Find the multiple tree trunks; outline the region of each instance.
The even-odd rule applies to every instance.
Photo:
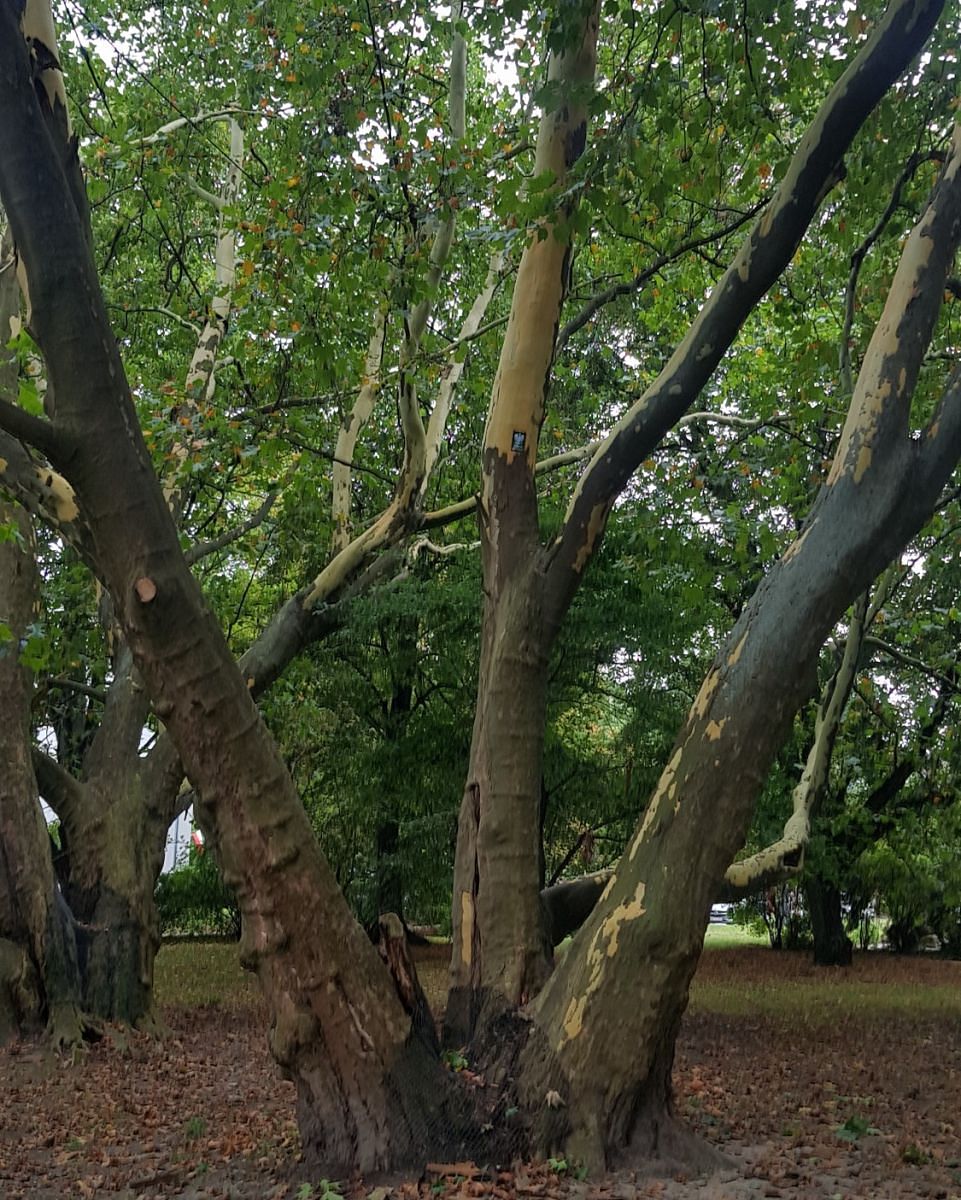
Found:
[[[821,645],[846,608],[921,527],[959,456],[959,402],[953,385],[919,443],[909,436],[910,401],[959,235],[958,137],[929,209],[907,244],[883,319],[867,354],[831,474],[798,539],[757,590],[708,674],[630,847],[561,965],[527,1009],[535,1029],[518,1060],[520,1094],[533,1122],[534,1148],[545,1153],[559,1146],[595,1170],[656,1149],[669,1129],[669,1063],[715,891],[744,838],[762,783],[800,705],[812,695]],[[539,425],[551,354],[529,349],[517,356],[509,339],[529,314],[532,282],[542,309],[560,300],[564,283],[532,253],[521,262],[503,357],[512,373],[498,374],[488,426],[481,511],[485,584],[485,628],[471,770],[462,811],[455,884],[450,1038],[467,1034],[485,1048],[493,993],[516,1005],[509,986],[545,942],[543,925],[530,921],[526,937],[515,936],[507,966],[487,949],[498,936],[500,863],[516,861],[521,889],[537,874],[533,838],[539,801],[542,726],[516,719],[509,698],[530,695],[531,646],[545,662],[553,635],[603,534],[611,503],[639,462],[696,396],[754,306],[788,262],[825,195],[839,178],[843,151],[881,96],[922,45],[941,6],[896,3],[826,100],[794,156],[781,187],[658,380],[598,451],[572,501],[562,531],[543,555],[536,553],[536,515],[524,463]],[[536,765],[522,791],[518,760]],[[489,752],[498,719],[507,740]]]
[[[56,420],[32,431],[56,466],[69,475],[77,506],[96,533],[98,564],[141,677],[200,797],[199,811],[216,847],[225,877],[237,892],[244,919],[242,957],[260,978],[272,1016],[270,1042],[275,1055],[297,1083],[305,1152],[336,1173],[381,1170],[424,1157],[426,1129],[457,1126],[448,1104],[450,1077],[417,1037],[375,950],[352,916],[313,837],[302,804],[219,628],[183,558],[174,524],[149,460],[106,313],[80,214],[52,139],[43,93],[34,87],[33,68],[13,6],[0,6],[0,193],[11,222],[31,303],[31,329],[44,354],[57,402]]]
[[[115,674],[99,727],[91,743],[78,749],[80,768],[75,776],[41,751],[34,752],[34,767],[42,794],[60,818],[61,851],[56,863],[63,894],[77,922],[77,940],[84,1009],[94,1017],[151,1029],[155,1023],[152,992],[154,962],[160,939],[154,892],[163,861],[167,829],[174,812],[181,776],[178,759],[159,746],[145,759],[138,753],[149,705],[143,687],[136,681],[130,656],[123,647],[115,660]]]
[[[961,437],[961,382],[953,384],[920,439],[909,436],[909,404],[961,229],[958,137],[933,200],[907,245],[882,322],[867,355],[831,473],[798,539],[753,596],[703,684],[631,845],[563,962],[552,974],[539,894],[539,809],[547,660],[553,636],[602,533],[614,498],[677,409],[691,403],[752,307],[786,264],[839,167],[839,156],[877,100],[922,45],[941,5],[897,1],[812,124],[778,194],[632,423],[600,449],[554,546],[540,553],[533,473],[570,251],[559,226],[529,245],[521,264],[485,441],[481,520],[487,598],[479,698],[456,870],[452,1030],[473,1032],[482,1049],[500,1029],[527,1128],[526,1150],[565,1152],[595,1170],[639,1156],[691,1157],[669,1109],[673,1049],[716,885],[742,842],[759,788],[798,707],[811,692],[822,642],[850,602],[919,528],[957,461]],[[90,255],[82,185],[60,91],[44,80],[57,56],[28,54],[16,5],[0,4],[0,194],[11,219],[31,307],[31,328],[44,353],[57,406],[50,422],[2,409],[10,431],[33,442],[67,475],[87,527],[134,663],[198,793],[198,812],[243,912],[242,958],[259,976],[271,1014],[271,1051],[296,1083],[304,1152],[332,1175],[384,1170],[455,1153],[470,1140],[475,1115],[425,1033],[408,962],[393,952],[394,980],[346,906],[244,677],[184,561],[174,525],[146,451]],[[536,162],[563,182],[586,137],[586,113],[570,102],[544,116]],[[52,875],[18,910],[36,961],[47,964],[56,941]],[[598,16],[593,9],[579,45],[554,59],[553,80],[581,87],[593,77]]]

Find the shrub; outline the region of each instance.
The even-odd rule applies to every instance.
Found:
[[[187,934],[225,936],[239,938],[241,925],[239,908],[233,893],[224,882],[217,866],[210,854],[192,848],[187,864],[160,878],[155,894],[163,934]]]

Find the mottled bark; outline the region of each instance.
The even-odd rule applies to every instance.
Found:
[[[820,646],[851,600],[897,555],[930,514],[961,453],[961,372],[955,372],[933,417],[918,438],[910,435],[910,402],[961,233],[961,127],[927,209],[906,243],[881,320],[868,347],[832,469],[795,543],[769,573],[745,609],[704,681],[641,823],[596,908],[531,1010],[536,1031],[522,1064],[535,1080],[549,1071],[564,1102],[561,1117],[540,1124],[541,1143],[559,1139],[571,1154],[597,1167],[629,1157],[652,1137],[651,1088],[658,1089],[665,1031],[676,1031],[700,952],[713,891],[745,834],[766,774],[799,706],[812,692]],[[645,965],[642,977],[624,970],[625,963]]]
[[[477,702],[467,783],[458,822],[453,901],[453,950],[444,1037],[449,1046],[465,1045],[478,1025],[494,1020],[505,1009],[525,1003],[540,989],[549,971],[551,952],[540,897],[539,856],[543,729],[546,717],[547,655],[543,640],[538,640],[539,618],[530,608],[537,601],[523,574],[506,591],[489,597],[485,610]]]
[[[146,451],[78,211],[50,137],[42,93],[34,86],[33,64],[12,6],[0,6],[0,195],[11,221],[32,304],[31,330],[42,350],[58,401],[55,419],[40,435],[75,489],[77,502],[96,534],[98,562],[135,665],[200,797],[197,805],[229,884],[235,888],[243,916],[242,961],[259,976],[271,1015],[270,1045],[275,1056],[296,1082],[303,1151],[332,1175],[384,1169],[423,1159],[430,1135],[447,1144],[458,1127],[450,1079],[431,1050],[415,1033],[376,951],[352,916],[314,837],[300,800],[223,636],[184,560],[174,525]]]
[[[543,619],[543,584],[534,475],[561,311],[568,284],[571,242],[570,207],[561,203],[524,251],[517,275],[508,324],[493,388],[483,454],[483,480],[479,508],[485,599],[478,694],[467,783],[459,817],[453,896],[453,950],[445,1038],[451,1045],[468,1041],[477,1026],[534,996],[550,970],[550,946],[540,902],[540,805],[548,659],[557,627]],[[539,128],[534,175],[550,173],[560,194],[585,146],[587,127],[587,101],[596,66],[598,7],[590,8],[575,44],[552,56],[548,76],[559,92],[555,107],[543,114]]]

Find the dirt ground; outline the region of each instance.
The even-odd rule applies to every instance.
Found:
[[[707,1179],[621,1175],[598,1181],[578,1178],[571,1165],[557,1163],[498,1171],[471,1164],[434,1164],[422,1177],[395,1188],[397,1200],[444,1200],[448,1197],[562,1197],[574,1200],[659,1197],[663,1200],[751,1200],[756,1197],[792,1197],[798,1200],[961,1199],[961,1007],[951,1001],[961,987],[961,964],[861,955],[850,972],[816,973],[803,957],[740,949],[706,953],[679,1044],[675,1075],[678,1114],[731,1158],[731,1166]],[[266,1049],[263,1014],[256,1005],[231,1003],[188,1011],[172,1005],[164,1012],[170,1031],[165,1040],[120,1035],[91,1047],[83,1062],[64,1061],[29,1043],[0,1049],[0,1196],[5,1200],[183,1197],[187,1200],[334,1200],[326,1183],[308,1175],[299,1161],[292,1086],[280,1080]],[[440,973],[441,964],[424,963],[422,974]],[[373,1200],[388,1200],[382,1188]]]

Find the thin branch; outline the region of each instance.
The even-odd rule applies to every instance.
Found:
[[[199,337],[201,330],[201,326],[164,306],[138,306],[132,307],[113,304],[106,307],[125,316],[152,313],[162,315],[177,323],[192,333],[195,337]]]
[[[728,414],[700,411],[688,414],[679,421],[674,428],[681,429],[700,421],[751,431],[769,425],[781,428],[787,414],[777,412],[768,417],[755,418],[743,418]],[[471,515],[476,511],[477,497],[473,496],[440,509],[431,511],[423,515],[420,526],[425,529],[435,529]],[[600,439],[540,461],[535,465],[535,476],[546,475],[567,466],[573,465],[591,457],[602,443]]]
[[[926,676],[936,680],[953,693],[961,694],[961,687],[957,679],[938,670],[916,657],[909,654],[877,637],[870,636],[865,639],[865,645],[876,650],[905,665],[922,673]]]
[[[38,686],[38,693],[42,694],[47,691],[55,689],[65,690],[88,697],[102,703],[106,703],[107,693],[103,688],[97,688],[60,676],[50,676],[43,679]]]
[[[662,254],[650,265],[627,282],[616,284],[591,297],[576,316],[566,323],[559,333],[557,339],[557,351],[563,348],[573,335],[591,320],[601,308],[618,298],[638,291],[666,266],[687,254],[731,234],[755,217],[771,198],[765,197],[745,213],[739,215],[725,226],[684,242],[669,253]]]
[[[269,492],[256,512],[238,526],[226,531],[217,537],[198,544],[185,551],[185,560],[191,565],[231,544],[263,523],[278,498],[281,488],[275,488]]]
[[[840,366],[841,379],[845,394],[853,392],[854,385],[851,358],[851,342],[858,282],[863,263],[868,253],[878,240],[900,204],[904,187],[923,163],[930,161],[943,162],[944,155],[939,152],[932,151],[925,154],[916,152],[911,155],[898,177],[887,205],[876,223],[850,257],[850,272],[846,290],[845,309],[840,346]]]
[[[883,572],[871,594],[865,593],[854,604],[841,662],[823,691],[815,722],[814,741],[808,754],[803,773],[792,794],[792,813],[785,824],[781,838],[755,854],[731,865],[724,876],[724,900],[740,899],[798,874],[801,870],[814,816],[819,806],[827,783],[833,749],[844,712],[853,689],[865,642],[865,633],[880,612],[897,580],[896,563]]]
[[[212,111],[208,113],[200,113],[192,116],[182,115],[160,127],[151,134],[131,137],[130,141],[138,145],[152,145],[167,138],[171,134],[185,127],[196,128],[205,123],[228,120],[242,114],[244,110],[233,107]],[[262,113],[247,113],[246,115],[262,117]]]

